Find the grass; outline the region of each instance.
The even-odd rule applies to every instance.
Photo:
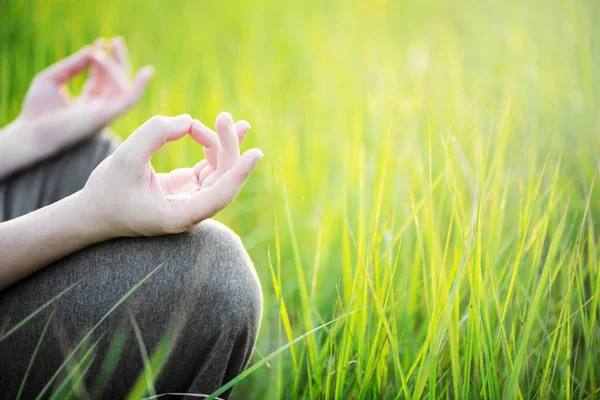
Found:
[[[236,398],[415,398],[594,398],[600,394],[600,333],[598,329],[600,279],[598,163],[600,152],[600,43],[600,8],[596,2],[570,0],[483,2],[427,0],[423,2],[383,1],[279,2],[272,0],[214,2],[105,0],[101,2],[0,0],[0,126],[16,116],[28,84],[36,71],[100,36],[124,35],[136,66],[152,63],[158,72],[142,103],[112,126],[123,138],[151,115],[189,113],[209,124],[224,109],[254,125],[243,147],[261,147],[267,155],[236,201],[217,217],[239,233],[256,265],[263,286],[265,311],[253,364],[259,365],[236,386]],[[201,150],[188,140],[170,144],[152,160],[158,171],[189,165],[201,158]],[[137,387],[153,389],[150,367]],[[161,363],[148,353],[149,365]]]

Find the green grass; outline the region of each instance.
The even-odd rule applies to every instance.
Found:
[[[235,203],[217,217],[239,233],[257,267],[263,286],[265,310],[253,364],[262,363],[236,387],[236,398],[413,398],[593,398],[600,395],[600,332],[598,326],[600,291],[600,196],[596,174],[600,152],[600,6],[592,0],[472,1],[317,1],[281,2],[273,0],[209,2],[191,1],[0,1],[0,126],[16,116],[28,85],[35,72],[100,36],[124,35],[135,65],[153,64],[158,72],[142,103],[112,126],[123,138],[151,115],[189,113],[209,124],[224,109],[253,123],[245,147],[261,147],[266,155]],[[188,139],[169,145],[152,160],[158,171],[189,165],[201,159],[201,149]],[[138,389],[152,388],[151,369],[147,370]],[[153,354],[146,354],[150,364],[161,365]]]

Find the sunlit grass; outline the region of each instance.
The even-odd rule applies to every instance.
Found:
[[[277,2],[272,0],[216,2],[176,1],[169,2],[108,0],[100,2],[0,1],[0,125],[14,119],[33,73],[100,36],[124,35],[135,65],[153,64],[158,72],[141,104],[113,125],[123,138],[151,115],[189,113],[208,124],[224,109],[253,124],[244,147],[261,147],[267,155],[234,204],[218,217],[243,237],[263,284],[265,311],[257,349],[252,361],[261,365],[239,383],[234,393],[240,398],[591,398],[599,394],[600,331],[596,330],[600,289],[597,215],[600,211],[596,174],[600,147],[599,68],[600,7],[593,1],[422,2],[418,4],[390,1]],[[168,146],[152,160],[159,171],[191,164],[201,158],[201,150],[188,139]],[[141,374],[140,393],[153,385]],[[161,364],[148,348],[149,363]],[[286,346],[275,358],[268,356]]]

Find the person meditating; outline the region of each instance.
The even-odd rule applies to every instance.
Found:
[[[264,154],[255,148],[240,154],[240,144],[251,127],[245,120],[234,123],[230,114],[221,112],[216,121],[216,133],[189,115],[151,117],[121,144],[105,126],[139,101],[154,71],[147,66],[138,71],[131,82],[127,50],[122,39],[116,37],[107,44],[103,39],[40,72],[31,83],[18,118],[0,131],[0,398],[48,396],[62,387],[71,374],[86,372],[76,393],[85,398],[124,398],[138,379],[154,350],[167,343],[166,357],[151,388],[156,394],[178,392],[210,394],[238,375],[248,363],[256,341],[262,310],[261,288],[253,265],[237,234],[210,218],[231,203]],[[194,166],[157,174],[149,162],[152,156],[166,143],[188,135],[203,147],[205,158]],[[85,70],[90,72],[80,95],[74,99],[64,85]],[[42,309],[25,323],[20,323],[38,309]],[[218,397],[228,397],[229,390]]]

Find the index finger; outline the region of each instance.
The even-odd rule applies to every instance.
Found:
[[[193,139],[204,147],[204,153],[209,164],[215,169],[217,168],[217,154],[220,144],[219,138],[215,132],[208,128],[198,120],[194,120],[190,131],[190,135]]]
[[[212,168],[216,170],[217,166],[218,152],[221,145],[217,134],[211,129],[207,127],[196,119],[190,132],[190,136],[199,143],[203,145],[205,157]],[[239,146],[242,143],[246,135],[250,129],[250,125],[247,121],[241,120],[233,124],[238,138]]]
[[[40,73],[43,78],[49,79],[59,84],[66,83],[89,67],[92,62],[92,51],[88,45],[77,52],[62,60],[52,65]]]
[[[124,39],[119,36],[112,39],[111,45],[111,49],[113,56],[118,63],[121,67],[128,78],[131,74],[131,70],[128,52]]]
[[[122,69],[118,66],[117,62],[109,57],[104,51],[100,50],[95,50],[91,55],[92,60],[96,63],[111,83],[116,87],[122,89],[127,88],[129,84],[128,80],[129,78]]]

